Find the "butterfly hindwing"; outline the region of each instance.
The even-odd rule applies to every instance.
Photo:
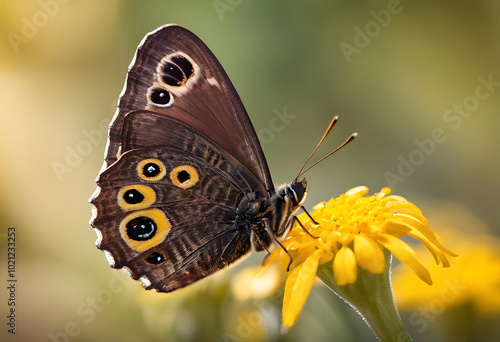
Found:
[[[102,237],[97,246],[112,256],[112,266],[118,268],[127,267],[135,279],[139,278],[149,287],[168,292],[187,285],[227,266],[251,250],[250,230],[235,225],[236,210],[235,203],[240,203],[248,189],[242,178],[235,178],[230,175],[241,173],[229,161],[215,151],[210,151],[218,162],[212,164],[203,159],[184,151],[166,146],[157,146],[135,149],[124,153],[119,160],[102,173],[97,182],[100,188],[100,194],[92,200],[98,213],[93,222]]]

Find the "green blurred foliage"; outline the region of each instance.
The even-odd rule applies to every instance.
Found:
[[[353,311],[321,286],[314,291],[295,327],[282,337],[279,333],[280,300],[272,300],[268,310],[263,310],[258,301],[240,302],[230,292],[231,274],[244,267],[259,264],[264,254],[251,257],[218,277],[204,281],[185,292],[166,295],[151,293],[146,300],[139,285],[108,266],[103,254],[94,247],[95,235],[88,223],[92,211],[88,199],[95,189],[94,180],[100,169],[105,146],[104,124],[111,119],[135,48],[146,33],[165,23],[179,23],[199,35],[219,58],[243,100],[258,133],[267,140],[262,142],[276,185],[293,179],[335,113],[342,118],[318,153],[318,157],[330,151],[356,130],[359,134],[357,140],[307,173],[310,189],[307,208],[358,185],[370,186],[372,193],[387,185],[425,210],[441,200],[457,202],[484,220],[493,234],[499,234],[500,163],[499,156],[500,98],[497,84],[478,101],[479,76],[500,83],[500,3],[493,1],[252,1],[238,0],[194,1],[0,0],[0,102],[2,106],[0,130],[1,162],[0,267],[6,270],[6,234],[8,225],[17,227],[18,291],[19,300],[17,340],[76,341],[102,340],[169,341],[229,341],[376,340],[369,330]],[[269,131],[270,121],[278,110],[293,116],[280,131]],[[244,323],[256,312],[267,323],[243,332]],[[0,294],[0,317],[7,316],[5,279],[2,275]],[[400,177],[388,185],[388,172]],[[439,142],[432,140],[435,129],[441,132]],[[2,318],[1,339],[8,335]],[[470,109],[465,114],[457,112],[457,105]],[[414,340],[426,340],[417,331]]]

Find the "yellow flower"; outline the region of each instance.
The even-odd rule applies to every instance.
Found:
[[[270,297],[278,288],[282,279],[281,275],[276,268],[272,268],[265,272],[261,267],[247,267],[236,273],[231,282],[231,288],[233,296],[241,302],[252,299],[257,300]]]
[[[342,286],[355,283],[358,277],[358,266],[373,274],[382,274],[390,261],[384,256],[383,247],[391,252],[394,256],[411,269],[426,283],[432,284],[429,272],[416,258],[414,250],[406,243],[399,238],[410,236],[421,242],[432,254],[436,263],[441,263],[445,267],[450,266],[446,255],[457,256],[441,244],[437,235],[429,226],[427,220],[416,206],[400,196],[389,196],[390,188],[383,188],[381,192],[365,198],[369,188],[362,186],[352,189],[335,199],[316,205],[311,216],[318,224],[314,223],[305,212],[297,217],[309,234],[296,223],[281,243],[293,257],[285,286],[282,321],[285,327],[291,327],[295,322],[311,290],[319,266],[333,260],[333,273],[336,284]],[[289,257],[283,249],[277,247],[268,259],[267,264],[278,258],[283,268],[289,263]]]
[[[472,234],[466,234],[454,229],[445,234],[451,246],[460,253],[460,257],[454,259],[450,268],[445,270],[434,267],[431,263],[429,267],[436,281],[435,286],[429,287],[416,282],[412,274],[408,274],[407,270],[398,266],[394,268],[393,279],[395,298],[399,308],[408,311],[414,311],[419,314],[427,312],[439,314],[446,310],[452,309],[466,305],[470,305],[479,316],[484,317],[500,313],[500,240],[492,235],[478,233]],[[417,254],[422,254],[422,250],[418,247]],[[427,259],[423,255],[422,260]]]

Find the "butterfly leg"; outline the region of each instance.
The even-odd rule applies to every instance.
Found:
[[[266,247],[266,253],[267,253],[265,257],[263,259],[261,265],[263,267],[265,265],[271,254],[271,253]]]
[[[287,266],[287,272],[288,272],[290,267],[293,260],[292,256],[291,255],[288,251],[283,245],[280,241],[278,241],[271,227],[270,220],[266,219],[264,222],[267,233],[268,233],[272,240],[274,245],[279,245],[285,252],[288,256],[289,258],[289,262]],[[267,260],[268,256],[267,257],[266,255],[265,260]]]
[[[319,225],[319,223],[315,220],[314,219],[305,208],[304,206],[299,207],[304,211],[311,220],[315,225]]]
[[[319,239],[319,237],[317,236],[312,235],[304,226],[300,221],[297,216],[293,216],[292,223],[294,219],[304,231],[311,237],[315,239]],[[314,219],[313,222],[315,222]],[[317,224],[319,223],[314,223]]]

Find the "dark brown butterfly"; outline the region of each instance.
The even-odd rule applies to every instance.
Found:
[[[291,225],[294,215],[305,199],[307,191],[307,181],[297,181],[274,188],[263,152],[252,124],[237,93],[219,62],[205,44],[191,32],[177,25],[165,25],[147,35],[139,47],[129,69],[116,114],[109,128],[109,139],[103,168],[96,181],[98,187],[90,201],[95,207],[91,223],[98,235],[96,246],[104,251],[111,266],[115,268],[126,268],[134,279],[140,279],[146,288],[164,292],[174,291],[227,267],[254,249],[258,251],[266,250],[282,236]]]

